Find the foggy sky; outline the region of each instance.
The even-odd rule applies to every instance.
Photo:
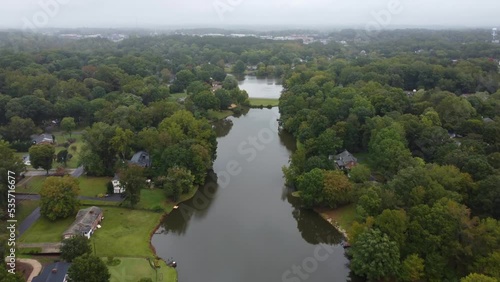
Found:
[[[500,27],[500,0],[342,0],[174,0],[24,0],[1,0],[0,13],[0,28],[89,27],[108,27],[112,28],[129,27],[165,28],[172,27],[217,27],[230,28],[238,26],[256,27],[263,26],[320,27],[357,27],[376,26],[381,28],[414,27]],[[52,3],[47,10],[43,8],[43,3]]]

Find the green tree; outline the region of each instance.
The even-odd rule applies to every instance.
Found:
[[[4,210],[7,206],[8,189],[9,181],[9,171],[14,172],[10,176],[17,176],[26,168],[20,158],[15,155],[15,151],[11,149],[9,143],[3,140],[0,140],[0,209]],[[10,181],[12,184],[12,177]]]
[[[72,262],[76,258],[85,254],[88,254],[92,252],[91,245],[90,247],[90,242],[86,237],[79,235],[70,238],[62,241],[61,252],[61,258],[68,262]]]
[[[144,169],[139,166],[132,164],[120,171],[120,182],[123,186],[125,190],[124,194],[125,200],[130,203],[131,207],[135,207],[140,200],[141,189],[145,188],[146,179],[144,176]]]
[[[6,266],[0,266],[0,281],[5,282],[22,282],[26,281],[22,275],[16,272],[15,274],[10,273],[5,267]]]
[[[126,160],[126,156],[130,149],[130,146],[133,142],[134,134],[131,130],[127,129],[123,129],[119,127],[117,127],[115,131],[115,136],[111,137],[110,143],[120,155],[122,159],[122,160]]]
[[[174,201],[178,201],[181,195],[190,192],[194,187],[194,177],[191,173],[191,171],[183,167],[173,167],[168,169],[167,176],[166,180],[164,184],[164,188],[167,194],[167,196],[171,197]]]
[[[93,124],[91,128],[87,128],[83,134],[82,137],[84,144],[80,153],[80,161],[88,175],[97,176],[112,176],[115,171],[115,166],[117,159],[118,149],[111,144],[111,140],[115,137],[117,127],[102,122],[98,122]]]
[[[244,73],[246,69],[246,67],[243,61],[239,60],[238,60],[232,68],[232,72],[240,75]]]
[[[89,254],[85,254],[75,259],[68,270],[68,277],[69,281],[74,282],[108,282],[111,276],[108,269],[103,261],[98,257]]]
[[[498,282],[498,280],[496,279],[482,274],[472,273],[465,277],[460,280],[460,282]]]
[[[0,132],[4,139],[11,142],[19,140],[20,141],[30,141],[32,135],[38,133],[39,129],[35,125],[33,121],[29,118],[24,119],[17,116],[12,117],[7,125],[0,128]]]
[[[350,265],[353,272],[357,275],[364,276],[370,281],[375,281],[397,277],[400,267],[400,255],[398,247],[396,243],[390,240],[388,236],[376,229],[372,229],[359,235],[358,238],[349,251],[352,256],[351,264]]]
[[[58,152],[56,158],[58,163],[64,163],[62,164],[66,165],[68,156],[68,151],[66,150],[60,150],[62,151]]]
[[[335,208],[339,206],[345,205],[350,203],[352,198],[352,185],[347,176],[343,172],[339,171],[324,171],[324,183],[323,192],[324,204],[325,204],[332,208]]]
[[[60,126],[65,132],[71,136],[72,135],[72,131],[76,128],[76,124],[73,117],[66,117],[61,120]]]
[[[29,150],[31,164],[35,169],[42,168],[47,171],[47,176],[52,166],[54,158],[55,150],[54,146],[47,144],[36,145],[32,146]]]
[[[423,278],[424,274],[424,260],[421,258],[416,254],[413,254],[409,256],[405,258],[405,259],[402,263],[400,279],[404,281],[410,282],[419,281]]]
[[[350,176],[352,181],[356,183],[362,183],[369,180],[371,175],[371,171],[369,167],[365,165],[361,164],[358,164],[350,170],[349,173]]]
[[[323,195],[324,175],[322,170],[316,168],[298,177],[298,189],[301,193],[301,200],[304,206],[310,208],[323,202]]]
[[[390,239],[398,244],[400,250],[403,249],[406,238],[408,219],[404,210],[391,210],[385,209],[381,214],[376,217],[375,222],[375,226],[384,233],[389,236]]]
[[[63,177],[48,177],[44,182],[40,192],[41,199],[40,206],[40,213],[52,221],[59,219],[66,218],[73,215],[77,212],[79,205],[78,197],[79,189],[79,185],[77,179],[69,176]]]
[[[386,128],[381,129],[372,137],[369,144],[369,148],[372,158],[372,160],[377,168],[381,170],[388,175],[391,176],[398,172],[401,169],[408,166],[411,166],[412,162],[411,154],[406,146],[404,137],[405,135],[404,129],[398,124],[394,124]]]

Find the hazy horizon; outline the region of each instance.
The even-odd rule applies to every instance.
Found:
[[[0,28],[28,29],[47,28],[195,28],[203,27],[231,29],[240,28],[278,27],[287,28],[349,28],[382,29],[427,27],[432,28],[483,28],[500,26],[500,21],[497,14],[500,10],[499,0],[465,1],[443,0],[437,3],[429,0],[414,1],[406,0],[354,0],[349,2],[334,0],[267,0],[187,0],[182,2],[169,0],[145,0],[139,1],[99,0],[4,0],[0,16]]]

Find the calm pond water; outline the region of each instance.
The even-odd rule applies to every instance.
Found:
[[[340,245],[342,238],[338,231],[312,211],[300,209],[296,199],[292,197],[289,190],[285,187],[281,167],[287,164],[295,145],[293,138],[289,135],[278,131],[277,119],[279,115],[278,108],[271,109],[252,109],[238,117],[231,117],[214,125],[218,136],[217,158],[214,164],[214,173],[208,177],[207,185],[198,191],[194,198],[182,204],[167,217],[152,239],[152,243],[160,257],[166,260],[173,257],[178,264],[179,282],[269,282],[280,281],[287,282],[310,281],[316,282],[335,281],[349,281],[348,261],[344,254],[344,250]]]
[[[264,78],[262,79],[255,76],[246,75],[242,81],[239,81],[239,85],[240,89],[245,90],[248,92],[250,98],[271,98],[276,99],[280,97],[283,88],[279,79],[271,78]]]

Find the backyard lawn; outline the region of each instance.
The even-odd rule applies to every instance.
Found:
[[[143,258],[129,258],[119,257],[120,261],[121,261],[119,265],[115,266],[108,266],[109,271],[111,275],[110,282],[136,282],[143,278],[150,278],[154,281],[175,282],[177,281],[177,272],[172,268],[167,266],[165,262],[161,261],[161,267],[155,271],[150,265],[147,259]],[[102,259],[106,262],[106,257]]]
[[[107,190],[106,184],[112,179],[108,177],[81,177],[78,178],[80,186],[80,195],[84,196],[95,197],[99,194],[106,194]],[[40,191],[47,176],[34,176],[26,183],[22,185],[17,187],[17,192],[20,193],[38,194]]]
[[[82,139],[82,134],[72,134],[71,138],[76,139],[76,141],[67,148],[69,155],[70,153],[73,157],[67,162],[66,167],[69,168],[78,168],[79,156],[83,144]],[[57,146],[55,147],[56,151],[56,154],[61,151],[65,149],[63,145],[69,137],[69,135],[62,132],[57,132],[53,134],[56,138]],[[55,168],[61,165],[54,161],[53,168]],[[77,150],[72,149],[73,147]]]
[[[109,177],[82,177],[78,178],[80,186],[80,195],[83,196],[95,197],[99,194],[106,194],[107,190],[107,183],[112,179]]]
[[[160,206],[166,213],[171,212],[176,203],[167,198],[164,190],[160,189],[142,189],[141,192],[141,199],[137,206],[138,209],[154,210],[156,211]],[[192,189],[191,193],[181,195],[179,202],[185,201],[193,197],[197,190],[198,189]]]
[[[92,244],[96,251],[96,255],[100,257],[106,257],[110,256],[121,257],[151,257],[154,255],[150,247],[150,234],[160,221],[162,214],[147,211],[137,210],[133,210],[115,207],[102,207],[104,214],[104,219],[101,224],[102,228],[98,229],[91,238]]]
[[[39,193],[44,181],[46,178],[46,176],[35,176],[28,180],[30,181],[23,183],[25,184],[20,185],[16,188],[16,192],[21,193],[33,194],[37,194]]]
[[[234,114],[233,111],[229,110],[216,111],[212,110],[208,110],[207,118],[211,120],[219,120],[224,119]]]
[[[356,219],[357,215],[356,208],[356,204],[351,204],[346,206],[335,209],[315,209],[322,217],[326,219],[330,218],[337,222],[339,226],[343,229],[349,234],[352,225]]]
[[[65,230],[72,224],[75,218],[71,217],[62,220],[58,220],[53,222],[47,219],[42,216],[20,237],[20,242],[25,243],[33,243],[56,242],[60,242],[62,239],[62,235]]]
[[[21,222],[35,210],[39,205],[39,201],[37,200],[22,200],[17,202],[16,219],[20,222]]]

